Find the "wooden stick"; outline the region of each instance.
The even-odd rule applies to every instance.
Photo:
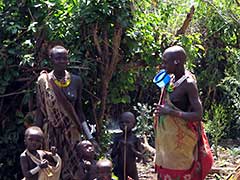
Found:
[[[161,91],[159,100],[158,105],[161,105],[162,104],[164,92],[165,88],[163,88],[165,87],[161,88]],[[156,127],[159,117],[159,116],[155,114],[154,117],[154,127]]]
[[[126,153],[127,149],[127,144],[126,146],[127,138],[127,127],[125,124],[125,127],[124,132],[125,130],[124,139],[124,180],[126,180],[126,157],[127,151]]]

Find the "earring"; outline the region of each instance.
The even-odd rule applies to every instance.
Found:
[[[174,64],[177,65],[179,63],[175,60],[174,59]]]

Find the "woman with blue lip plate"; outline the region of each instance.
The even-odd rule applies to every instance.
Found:
[[[205,134],[201,123],[203,111],[201,102],[198,93],[195,76],[185,69],[184,65],[187,57],[184,49],[179,46],[173,46],[166,49],[163,54],[163,62],[162,66],[164,70],[154,78],[154,82],[161,88],[161,94],[159,103],[155,105],[155,117],[154,121],[155,133],[155,145],[156,151],[155,168],[158,175],[158,179],[175,179],[184,180],[188,179],[197,180],[201,180],[205,178],[213,163],[212,154]],[[203,152],[203,144],[209,148]],[[198,139],[201,139],[203,143],[199,143]],[[206,156],[202,156],[205,152]]]

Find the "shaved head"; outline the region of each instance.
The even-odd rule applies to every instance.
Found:
[[[43,136],[43,131],[41,130],[42,129],[36,126],[32,126],[30,127],[27,129],[26,129],[25,133],[25,137],[29,135],[29,134],[42,136],[43,138],[44,134]]]
[[[66,50],[63,46],[57,45],[58,46],[54,46],[49,52],[49,57],[52,58],[53,54],[59,53],[62,54],[68,54],[68,50]]]
[[[105,158],[106,159],[103,159],[99,160],[96,164],[98,168],[110,168],[111,170],[112,166],[112,162],[109,160]]]
[[[164,51],[163,56],[168,57],[170,59],[176,60],[181,62],[178,63],[185,63],[186,61],[186,56],[187,58],[185,50],[180,46],[176,45],[177,46],[173,46],[168,48]]]
[[[120,116],[120,121],[128,120],[131,121],[135,126],[136,122],[135,115],[131,112],[123,112]]]

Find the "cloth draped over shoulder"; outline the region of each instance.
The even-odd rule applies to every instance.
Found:
[[[63,164],[61,179],[67,180],[72,178],[78,164],[76,160],[77,156],[74,150],[74,144],[80,140],[80,132],[76,124],[70,117],[73,117],[66,111],[67,107],[63,107],[67,105],[58,102],[56,95],[52,86],[50,82],[49,75],[46,71],[42,71],[38,79],[37,84],[37,96],[39,105],[42,112],[45,118],[43,122],[43,130],[45,137],[45,149],[49,150],[52,145],[56,147],[59,155],[61,156]]]
[[[199,133],[198,129],[200,123],[195,121],[187,121],[183,119],[176,117],[168,115],[163,115],[165,116],[155,117],[154,128],[155,126],[155,146],[156,150],[155,169],[158,175],[158,179],[169,180],[173,179],[184,180],[202,180],[207,174],[210,170],[213,163],[212,153],[209,145],[207,139],[206,135],[201,124],[201,138],[205,140],[205,145],[208,145],[207,151],[205,151],[204,144],[202,143],[200,148],[199,139]],[[166,103],[174,109],[180,110],[172,104],[170,100],[169,95],[166,91],[162,91],[163,93],[163,102]],[[201,153],[199,153],[199,149],[203,149]],[[202,162],[199,161],[203,158],[205,158]],[[204,154],[208,154],[207,159]],[[201,168],[205,166],[205,169]]]
[[[55,156],[56,164],[55,166],[48,165],[48,167],[40,170],[39,172],[38,179],[41,180],[59,180],[61,171],[62,161],[59,155],[56,154]],[[40,159],[39,159],[33,155],[27,150],[25,152],[31,159],[36,165],[39,165],[42,160],[43,160],[43,156],[47,153],[49,153],[49,152],[41,150],[37,150],[38,153],[40,157]]]

